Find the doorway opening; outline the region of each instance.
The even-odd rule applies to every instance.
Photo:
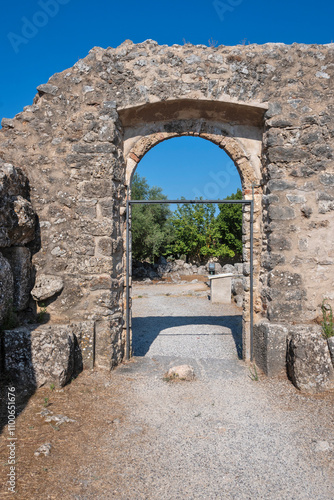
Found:
[[[240,200],[132,200],[128,198],[126,205],[126,347],[125,351],[127,360],[129,360],[131,355],[131,344],[132,340],[131,329],[131,306],[130,281],[132,277],[131,244],[131,206],[141,204],[183,204],[187,205],[198,204],[238,204],[244,207],[247,206],[250,208],[250,223],[249,227],[250,243],[250,302],[249,300],[250,309],[249,313],[250,317],[250,360],[253,361],[253,324],[254,320],[253,315],[254,300],[253,295],[253,236],[254,214],[254,196],[249,200],[244,199]],[[242,345],[244,345],[244,339],[242,339]],[[237,345],[238,355],[240,353]]]
[[[250,253],[250,233],[251,207],[249,203],[245,204],[242,214],[243,227],[242,232],[242,272],[245,278],[242,303],[242,346],[243,358],[249,361],[253,356],[253,345],[251,345],[251,325],[255,324],[262,316],[262,299],[260,281],[262,241],[262,198],[263,194],[261,166],[262,130],[257,126],[242,125],[234,126],[230,124],[200,120],[179,119],[170,121],[159,121],[139,124],[135,121],[132,125],[126,110],[127,116],[124,138],[124,156],[126,163],[126,176],[127,200],[122,209],[124,214],[123,253],[124,285],[125,285],[127,269],[131,269],[131,263],[126,264],[126,246],[130,240],[126,236],[126,213],[131,221],[131,203],[127,204],[131,199],[131,187],[133,177],[139,164],[146,154],[157,145],[175,138],[185,137],[202,139],[217,146],[227,154],[240,177],[242,192],[241,199],[248,202],[252,201],[252,224],[253,228],[252,243],[253,249]],[[124,286],[123,329],[123,341],[125,347],[129,329],[131,338],[131,323],[127,317],[126,286]],[[210,199],[217,200],[219,204],[224,199],[220,192],[218,196],[204,196],[203,202]],[[250,271],[252,271],[253,287],[250,286]],[[128,343],[128,356],[130,356],[131,340]],[[176,204],[186,200],[177,199]],[[197,201],[192,198],[188,197],[188,201]],[[130,295],[131,293],[131,272],[130,274]],[[161,172],[157,163],[156,170]],[[253,305],[250,305],[251,293]],[[249,266],[251,257],[253,265]],[[131,245],[129,250],[131,259]],[[206,172],[211,171],[205,167]],[[165,167],[163,171],[168,172]]]

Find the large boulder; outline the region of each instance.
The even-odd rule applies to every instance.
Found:
[[[171,271],[172,267],[171,263],[168,262],[163,256],[159,257],[157,264],[158,264],[157,271],[159,275],[160,276],[164,276],[162,275],[166,274]]]
[[[44,325],[36,327],[30,326],[21,327],[10,330],[4,332],[5,371],[8,376],[19,384],[30,386],[40,387],[47,384],[55,384],[56,387],[62,387],[69,381],[73,373],[74,369],[75,340],[70,325]]]
[[[222,269],[222,273],[226,273],[237,274],[238,271],[237,270],[234,266],[235,265],[229,264],[225,264]]]
[[[5,163],[0,160],[0,247],[7,247],[15,245],[24,245],[34,239],[35,233],[36,216],[29,200],[29,186],[27,178],[21,170],[8,163]]]
[[[303,392],[311,393],[315,393],[334,388],[334,372],[328,347],[327,341],[323,337],[321,327],[305,325],[307,326],[297,326],[290,328],[288,339],[287,366],[288,374],[295,386]]]
[[[13,306],[13,301],[14,283],[12,271],[9,263],[0,252],[0,322],[1,324],[5,317],[8,312],[9,308]]]

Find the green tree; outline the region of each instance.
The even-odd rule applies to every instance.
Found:
[[[149,259],[153,263],[155,258],[165,254],[167,246],[173,238],[173,229],[169,221],[171,212],[168,205],[164,204],[161,205],[157,204],[148,205],[142,204],[132,205],[132,251],[134,259],[143,260]],[[152,187],[149,186],[145,177],[141,177],[135,172],[132,182],[132,200],[166,200],[167,198],[162,192],[161,188],[156,186]]]
[[[212,204],[180,204],[171,219],[172,224],[175,232],[175,240],[168,248],[169,252],[174,255],[186,255],[188,259],[199,262],[204,258],[209,256],[224,257],[231,254],[228,248],[221,244],[220,240],[221,238],[215,218],[215,206]]]
[[[242,255],[242,204],[219,204],[219,213],[216,220],[217,229],[220,235],[220,243],[229,249],[232,253],[231,257]],[[227,197],[226,200],[242,200],[242,192],[239,188],[236,194]]]
[[[175,232],[175,241],[167,248],[171,255],[186,255],[188,260],[199,261],[209,257],[216,257],[220,259],[229,258],[242,255],[242,206],[238,204],[219,204],[219,214],[215,218],[215,207],[213,204],[183,205],[179,204],[171,219]],[[242,192],[238,188],[237,193],[225,198],[228,200],[233,200],[242,199]]]
[[[242,204],[219,204],[219,214],[215,216],[215,206],[211,204],[182,204],[182,199],[173,214],[167,205],[154,204],[150,205],[140,204],[132,206],[132,249],[134,258],[141,260],[148,259],[152,262],[161,255],[179,256],[186,255],[187,259],[198,262],[209,257],[216,257],[222,259],[240,256],[242,252]],[[132,183],[132,200],[167,200],[160,187],[150,187],[145,178],[135,174]],[[225,198],[229,200],[242,200],[242,192],[238,188],[237,193]]]

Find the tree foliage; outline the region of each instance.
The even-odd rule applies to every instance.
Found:
[[[219,209],[220,211],[217,217],[216,222],[218,227],[218,231],[221,236],[220,242],[231,250],[233,253],[232,257],[235,255],[241,255],[242,251],[242,204],[220,204]],[[237,193],[227,197],[226,200],[242,200],[242,191],[237,188]]]
[[[132,251],[134,259],[143,260],[147,259],[153,262],[156,257],[165,254],[167,246],[172,239],[173,229],[170,223],[170,218],[171,212],[168,205],[164,204],[163,205],[155,204],[150,205],[140,204],[132,206]],[[144,177],[141,177],[135,172],[132,183],[132,200],[166,200],[167,198],[162,192],[161,187],[150,187]]]
[[[215,215],[216,207],[212,204],[182,204],[182,199],[173,214],[168,205],[132,205],[132,246],[133,256],[139,260],[148,259],[152,261],[160,255],[179,257],[184,254],[188,260],[199,262],[213,256],[222,259],[240,256],[242,252],[242,204],[219,204],[219,214]],[[135,173],[132,184],[132,199],[155,200],[167,200],[160,187],[149,187],[145,178]],[[242,192],[238,188],[237,193],[225,198],[229,200],[237,200],[242,199]]]
[[[211,204],[179,204],[171,218],[171,222],[175,231],[175,239],[172,244],[167,248],[171,255],[177,256],[182,255],[186,255],[188,260],[199,261],[204,257],[217,254],[219,245],[219,235],[216,230],[215,223],[215,207]]]

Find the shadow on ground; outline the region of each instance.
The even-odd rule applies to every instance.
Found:
[[[235,345],[238,358],[242,359],[242,315],[234,315],[232,316],[185,316],[137,317],[132,319],[133,345],[133,356],[145,356],[149,350],[154,341],[162,331],[170,328],[195,325],[210,325],[219,326],[230,329]],[[211,336],[220,336],[230,335],[229,331],[228,332],[216,333],[200,334]],[[198,333],[182,333],[182,335],[198,336]],[[163,335],[169,335],[164,333]]]

